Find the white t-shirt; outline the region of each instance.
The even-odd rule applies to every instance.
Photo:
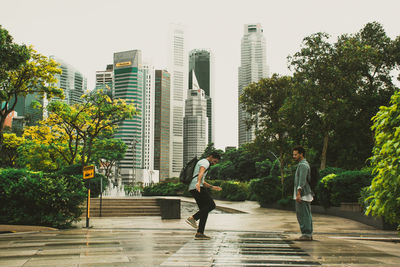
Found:
[[[198,180],[198,175],[200,168],[200,167],[204,167],[206,170],[203,176],[201,181],[200,186],[203,187],[204,180],[206,175],[208,171],[209,165],[210,167],[210,162],[206,159],[202,159],[198,161],[194,169],[193,176],[194,177],[189,185],[188,191],[195,189],[196,189],[196,185]]]

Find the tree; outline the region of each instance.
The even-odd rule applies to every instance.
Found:
[[[70,162],[73,162],[79,154],[82,167],[92,162],[93,150],[93,144],[98,137],[107,133],[112,134],[120,122],[129,119],[138,114],[133,104],[128,104],[124,99],[116,99],[112,100],[100,90],[92,94],[83,96],[83,103],[81,103],[70,106],[63,102],[57,101],[51,102],[48,107],[50,115],[46,120],[46,124],[52,128],[57,127],[61,128],[66,134],[68,138],[68,149]]]
[[[349,111],[342,115],[342,121],[338,124],[333,134],[330,155],[335,162],[335,165],[350,169],[355,168],[360,168],[365,165],[365,160],[370,157],[374,142],[373,134],[370,130],[372,123],[371,119],[378,111],[380,106],[388,104],[391,96],[397,88],[393,83],[392,71],[398,66],[395,59],[396,54],[399,54],[400,48],[396,46],[396,40],[391,40],[386,34],[383,28],[379,23],[373,22],[366,25],[356,34],[340,36],[335,44],[335,49],[338,55],[337,60],[337,65],[346,76],[343,78],[356,81],[357,87],[349,96]]]
[[[27,58],[25,54],[25,49],[7,41],[5,46],[15,47],[18,49],[4,49],[8,54],[2,55],[2,57],[9,58],[16,54],[18,60],[22,61],[24,59],[26,62],[11,66],[6,63],[1,63],[0,75],[4,76],[0,81],[0,101],[2,104],[0,114],[0,147],[2,144],[3,134],[2,130],[7,116],[14,110],[18,100],[18,97],[30,94],[37,94],[42,96],[46,95],[47,99],[50,99],[54,96],[63,97],[63,90],[54,86],[56,81],[55,74],[60,74],[61,70],[56,62],[38,53],[31,47],[27,48],[28,54]],[[7,35],[0,29],[0,36]],[[3,68],[5,64],[5,70]]]
[[[21,148],[19,160],[22,165],[27,167],[32,170],[49,170],[58,169],[62,166],[76,164],[79,159],[79,144],[76,140],[71,127],[68,128],[67,125],[57,125],[59,124],[50,125],[46,124],[48,120],[52,121],[54,118],[54,114],[49,114],[49,117],[45,121],[40,121],[38,125],[25,127],[23,135],[28,142]]]
[[[357,158],[358,164],[369,157],[368,150],[372,147],[373,141],[369,128],[371,126],[370,119],[377,111],[380,105],[384,105],[388,103],[390,96],[395,90],[390,73],[397,65],[394,57],[398,52],[394,41],[387,37],[381,25],[375,22],[368,24],[356,34],[340,36],[336,43],[329,43],[329,35],[322,33],[317,33],[305,38],[301,51],[289,58],[289,62],[294,71],[294,78],[296,85],[295,94],[291,98],[292,106],[298,108],[303,105],[302,109],[297,110],[302,115],[305,134],[312,145],[321,144],[321,169],[325,168],[327,161],[328,143],[330,143],[331,151],[330,156],[337,157],[337,161],[345,162],[349,157],[346,150],[351,151],[351,158]],[[296,110],[292,110],[293,115]]]
[[[200,158],[204,158],[208,157],[211,153],[216,151],[217,152],[221,155],[223,155],[223,151],[219,149],[217,149],[214,147],[214,143],[209,143],[203,153]]]
[[[29,60],[30,56],[28,48],[24,45],[20,45],[13,43],[13,39],[9,32],[0,25],[0,85],[7,79],[8,72],[17,70],[19,68]]]
[[[281,182],[283,187],[285,159],[285,155],[288,150],[288,121],[281,111],[286,99],[290,96],[293,89],[292,78],[288,76],[281,77],[277,74],[273,74],[271,78],[265,78],[256,83],[252,83],[245,88],[243,93],[240,97],[240,101],[246,111],[249,115],[247,122],[248,126],[256,126],[256,138],[255,143],[262,144],[262,147],[268,151],[268,148],[278,151],[279,157]],[[275,155],[270,149],[269,151],[275,156]]]
[[[373,156],[370,158],[373,169],[373,174],[376,175],[369,188],[370,197],[366,200],[369,202],[366,213],[370,213],[375,216],[381,216],[385,218],[387,222],[400,224],[400,135],[400,92],[398,91],[391,97],[390,106],[382,106],[379,111],[373,119],[374,124],[372,128],[375,134],[375,145],[373,149]]]
[[[17,134],[11,133],[5,133],[3,138],[3,145],[1,150],[2,156],[0,159],[0,166],[7,167],[11,167],[11,168],[15,166],[17,157],[17,151],[18,147],[22,145],[25,141],[23,137],[19,137],[15,135]]]
[[[341,120],[341,114],[345,114],[348,103],[346,96],[348,97],[350,88],[342,84],[344,77],[337,66],[334,46],[328,42],[329,35],[324,33],[317,33],[303,39],[303,48],[292,57],[289,57],[290,64],[295,71],[294,78],[296,81],[296,92],[292,99],[298,106],[302,104],[305,107],[303,117],[304,126],[310,130],[308,134],[315,134],[312,129],[318,129],[317,135],[322,134],[323,142],[321,151],[321,169],[325,169],[329,139],[335,127]]]
[[[98,168],[104,168],[106,179],[110,179],[112,173],[112,169],[116,162],[120,160],[124,157],[127,147],[127,146],[123,141],[119,139],[106,138],[104,139],[98,139],[94,142],[93,147],[93,160]]]

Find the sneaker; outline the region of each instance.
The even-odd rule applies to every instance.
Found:
[[[312,236],[307,236],[303,235],[301,236],[297,239],[294,240],[296,241],[312,241],[313,240]]]
[[[196,233],[195,238],[195,240],[208,240],[212,238],[201,233]]]
[[[185,222],[191,226],[196,229],[198,229],[198,226],[196,220],[192,217],[190,217],[186,219]]]

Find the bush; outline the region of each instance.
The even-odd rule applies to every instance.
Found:
[[[247,183],[240,182],[236,181],[226,181],[221,184],[222,189],[223,190],[219,192],[222,199],[228,200],[231,201],[243,201],[247,199],[249,195],[249,187]]]
[[[255,196],[258,202],[260,203],[261,207],[265,207],[266,204],[270,204],[274,203],[281,198],[281,183],[279,178],[275,176],[269,176],[264,178],[256,179],[251,180],[250,185],[250,189],[251,191]]]
[[[104,192],[107,188],[109,184],[107,179],[103,174],[97,173],[95,172],[94,176],[93,178],[84,180],[84,183],[87,191],[89,188],[89,181],[90,183],[91,198],[94,198],[99,196],[100,195],[101,187],[101,179],[103,179],[102,191]],[[75,179],[82,179],[83,181],[83,173],[81,165],[78,164],[74,165],[67,166],[60,170],[55,173],[57,175],[62,175],[60,176],[66,175],[75,177]]]
[[[209,189],[209,192],[212,197],[216,199],[222,200],[237,201],[243,201],[251,198],[251,194],[248,182],[232,181],[233,180],[228,181],[222,180],[211,180],[210,183],[215,186],[220,186],[222,189],[222,191],[217,191]]]
[[[330,174],[337,174],[347,171],[345,170],[340,168],[332,167],[327,167],[323,170],[320,170],[319,172],[319,176],[323,178],[324,177]]]
[[[0,169],[0,223],[15,224],[38,225],[48,226],[62,228],[70,226],[74,221],[78,221],[82,213],[81,205],[87,196],[82,177],[78,178],[74,176],[33,172],[22,169]]]
[[[277,204],[282,207],[294,207],[294,203],[295,203],[292,196],[288,196],[284,198],[277,201]]]
[[[187,185],[186,185],[182,183],[174,183],[169,182],[165,183],[159,183],[144,187],[143,190],[142,195],[145,196],[175,196],[184,194],[184,191],[187,191]]]
[[[317,186],[316,194],[319,200],[320,204],[326,208],[333,206],[340,206],[340,202],[358,202],[360,197],[360,193],[362,188],[371,184],[372,176],[370,172],[371,171],[364,170],[360,171],[347,171],[341,172],[337,174],[330,174],[322,178]]]

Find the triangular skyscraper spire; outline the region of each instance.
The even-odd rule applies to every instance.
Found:
[[[194,70],[191,71],[192,81],[192,90],[196,90],[201,89],[200,87],[196,76]]]

